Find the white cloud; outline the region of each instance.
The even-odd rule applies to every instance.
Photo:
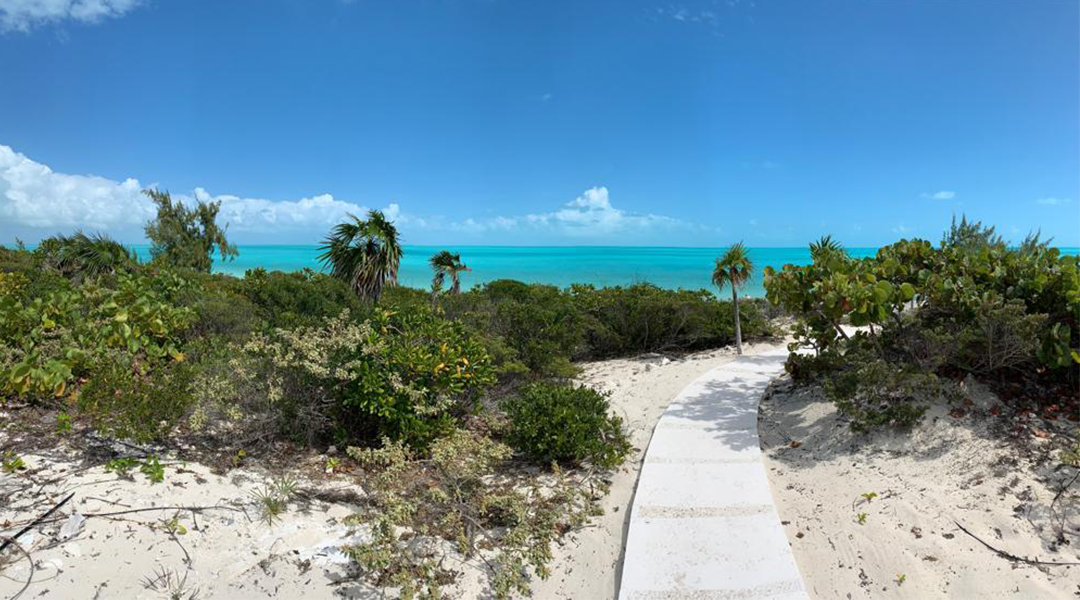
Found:
[[[542,101],[546,102],[550,101],[553,97],[553,93],[546,93],[541,96]]]
[[[893,232],[899,234],[909,233],[910,229],[902,223],[893,228]]]
[[[146,187],[133,177],[120,182],[97,176],[72,175],[54,172],[47,166],[34,161],[6,146],[0,144],[0,219],[6,224],[53,231],[79,228],[115,232],[139,231],[156,213],[153,203],[141,192]],[[272,232],[308,229],[322,231],[346,218],[348,214],[362,215],[369,209],[359,204],[335,199],[331,194],[323,194],[297,200],[277,201],[224,194],[215,196],[198,186],[192,195],[174,194],[175,198],[187,203],[221,201],[220,218],[229,225],[231,231]],[[384,211],[400,224],[425,225],[425,221],[403,213],[397,204],[390,204]]]
[[[927,198],[937,200],[950,200],[956,198],[956,191],[951,191],[943,190],[932,193],[922,193],[920,197]]]
[[[517,216],[499,216],[480,220],[471,218],[451,224],[450,229],[470,233],[526,231],[545,233],[577,238],[596,238],[620,234],[633,234],[660,230],[699,229],[696,225],[662,215],[631,213],[612,206],[607,187],[593,187],[560,208],[550,212],[528,214]]]
[[[5,222],[38,228],[65,228],[84,227],[90,229],[108,229],[113,226],[140,225],[154,212],[151,204],[142,193],[143,186],[134,178],[119,182],[96,176],[70,175],[53,172],[50,168],[13,151],[10,147],[0,145],[0,214]]]
[[[120,17],[140,4],[142,0],[0,0],[0,29],[7,31],[14,30],[26,32],[35,26],[69,20],[84,23],[95,23],[108,18]]]
[[[1072,202],[1072,200],[1068,198],[1047,197],[1038,199],[1034,202],[1041,205],[1057,205],[1068,204]]]
[[[98,176],[61,174],[5,146],[0,144],[0,233],[31,237],[81,229],[107,232],[120,240],[141,240],[143,225],[156,215],[155,206],[141,191],[148,186],[134,178],[118,181]],[[561,239],[618,241],[647,238],[668,239],[663,233],[680,232],[712,234],[718,230],[662,215],[630,212],[613,206],[607,187],[594,187],[554,210],[519,215],[470,218],[454,222],[437,217],[423,217],[405,212],[397,203],[388,204],[382,211],[404,231],[451,232],[488,235],[493,234],[519,242],[540,238],[550,242]],[[185,203],[220,201],[219,220],[229,226],[229,233],[252,233],[257,238],[311,239],[321,235],[351,214],[361,216],[369,209],[361,204],[338,199],[328,193],[292,200],[274,200],[213,193],[199,186],[190,194],[174,193],[173,198]]]

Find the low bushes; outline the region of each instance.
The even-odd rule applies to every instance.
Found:
[[[781,272],[766,268],[765,284],[769,299],[798,317],[795,346],[814,350],[816,358],[792,356],[787,367],[797,379],[829,375],[827,390],[841,409],[853,417],[852,426],[861,430],[884,424],[910,424],[922,416],[917,403],[956,397],[937,376],[956,379],[968,375],[996,379],[1019,377],[1037,380],[1041,384],[1075,388],[1080,379],[1080,272],[1076,256],[1066,256],[1031,236],[1019,246],[1010,248],[988,228],[965,220],[954,226],[937,249],[924,240],[904,240],[881,249],[874,258],[852,259],[840,251],[819,254],[809,266],[786,265]],[[848,325],[866,328],[866,332],[852,337],[842,327]]]
[[[268,329],[279,328],[289,329],[299,326],[314,326],[326,319],[337,316],[346,310],[360,317],[367,311],[359,298],[342,282],[327,275],[316,273],[309,269],[294,273],[270,272],[258,268],[249,271],[237,283],[235,291],[244,297],[258,309],[258,314],[264,321]]]
[[[519,395],[515,395],[503,401],[502,407],[511,421],[507,439],[513,447],[527,457],[542,464],[558,463],[572,465],[588,462],[600,468],[610,468],[621,464],[630,449],[621,418],[610,414],[610,407],[606,396],[588,387],[546,382],[537,382],[524,387]]]
[[[77,396],[77,406],[82,413],[90,418],[95,427],[111,435],[141,442],[161,440],[171,432],[189,412],[194,402],[192,368],[184,363],[168,364],[147,372],[139,363],[117,358],[101,364],[92,374]]]
[[[180,349],[181,333],[191,325],[194,316],[191,311],[168,303],[145,276],[121,275],[115,288],[86,284],[50,292],[44,296],[24,298],[11,294],[0,297],[0,339],[7,348],[0,358],[0,391],[32,400],[63,395],[71,383],[85,374],[109,352],[117,352],[150,364],[183,358]]]
[[[401,598],[441,598],[440,587],[455,578],[443,559],[452,551],[469,557],[484,551],[492,597],[499,599],[530,595],[530,574],[540,578],[548,577],[552,543],[566,532],[581,525],[598,510],[591,488],[556,471],[541,484],[536,478],[524,478],[501,469],[512,450],[506,446],[474,432],[458,430],[434,442],[429,457],[421,456],[402,443],[388,441],[379,449],[348,448],[348,454],[365,469],[368,492],[354,521],[369,523],[371,534],[370,541],[344,549],[361,566],[363,576],[377,585],[396,587]]]
[[[228,357],[209,370],[201,389],[206,391],[197,410],[197,423],[230,423],[237,428],[270,426],[285,435],[310,443],[333,436],[343,443],[369,444],[386,437],[424,448],[435,438],[453,429],[456,417],[472,409],[482,392],[494,382],[494,372],[484,348],[461,325],[437,317],[429,311],[377,312],[370,319],[357,323],[347,311],[316,326],[257,334],[243,344],[233,346]],[[267,434],[258,430],[240,436],[249,439]]]
[[[719,299],[708,291],[668,290],[649,284],[639,284],[627,287],[596,288],[588,285],[576,285],[566,290],[547,285],[500,280],[461,294],[438,296],[437,305],[450,318],[461,321],[487,339],[497,363],[505,373],[563,377],[575,374],[571,361],[608,358],[660,351],[689,351],[718,347],[734,343],[734,317],[731,303]],[[774,334],[762,299],[741,302],[744,338],[758,339]],[[411,298],[411,302],[428,302],[427,297]],[[392,304],[401,295],[396,291],[389,299]]]
[[[734,316],[731,302],[721,300],[707,290],[666,290],[650,284],[639,284],[627,287],[595,288],[591,286],[573,286],[571,292],[575,304],[586,316],[587,325],[583,355],[594,359],[670,350],[687,351],[725,346],[734,342]],[[759,308],[761,301],[748,300],[740,303],[743,336],[750,339],[771,335],[771,327]]]

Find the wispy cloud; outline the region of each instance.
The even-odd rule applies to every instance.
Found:
[[[541,100],[545,102],[549,101],[553,98],[553,94],[551,93],[546,93],[541,96]]]
[[[588,238],[600,238],[617,234],[638,234],[648,232],[686,230],[701,230],[700,226],[674,218],[650,213],[633,213],[614,207],[611,202],[608,188],[600,186],[588,189],[576,198],[553,211],[512,216],[499,216],[481,219],[471,218],[451,224],[451,230],[471,233],[510,232],[518,231],[553,234],[577,239]]]
[[[942,190],[935,192],[925,192],[921,194],[921,197],[930,199],[939,200],[949,200],[954,199],[957,195],[955,191]]]
[[[36,26],[67,21],[89,24],[96,23],[106,19],[120,17],[141,4],[143,0],[0,0],[0,31],[18,31],[27,32]]]
[[[738,18],[752,23],[754,19],[751,13],[756,6],[755,1],[739,0],[687,0],[683,2],[668,4],[651,8],[646,16],[653,21],[662,22],[664,21],[687,25],[699,25],[719,37],[724,37],[720,30],[722,21],[729,21],[733,18]]]
[[[910,229],[902,223],[897,225],[897,226],[893,228],[893,232],[899,234],[905,234],[910,232]]]
[[[1068,204],[1072,202],[1072,200],[1068,198],[1047,197],[1035,200],[1036,204],[1043,205],[1054,206],[1059,205]]]

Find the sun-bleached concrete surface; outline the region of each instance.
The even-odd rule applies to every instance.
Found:
[[[770,380],[781,373],[788,352],[780,351],[767,354],[742,357],[711,370],[685,388],[672,402],[658,423],[648,448],[632,507],[619,594],[620,600],[707,600],[806,599],[804,585],[778,517],[762,461],[757,430],[757,406]]]

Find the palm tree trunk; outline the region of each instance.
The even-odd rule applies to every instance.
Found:
[[[741,324],[739,306],[737,291],[737,286],[732,285],[733,302],[735,330],[737,353],[741,356],[743,353],[742,347]]]

